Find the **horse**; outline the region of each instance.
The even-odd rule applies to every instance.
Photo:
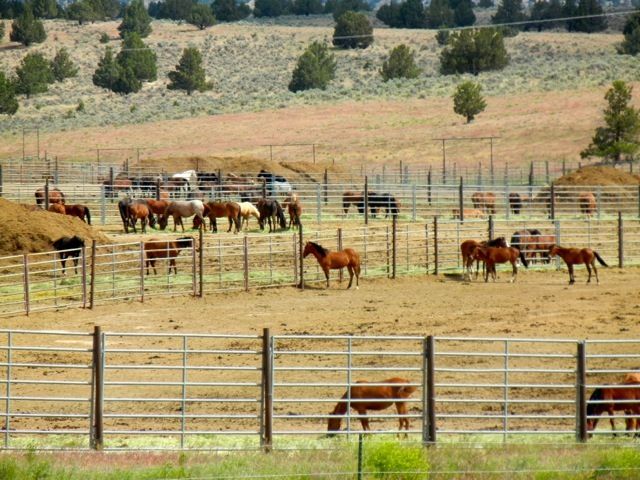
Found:
[[[283,207],[287,209],[290,217],[289,226],[290,230],[294,226],[299,228],[301,224],[300,217],[301,217],[302,209],[297,193],[292,193],[288,196],[287,196],[283,203]]]
[[[116,177],[113,181],[113,185],[111,180],[107,180],[103,181],[103,185],[106,198],[116,198],[118,191],[125,191],[130,193],[132,192],[133,182],[129,178],[123,177]]]
[[[399,431],[404,429],[408,431],[410,427],[409,419],[405,417],[408,413],[408,409],[406,400],[416,391],[417,387],[409,385],[410,381],[403,378],[394,377],[376,383],[393,385],[367,385],[375,382],[358,381],[344,394],[334,408],[328,421],[328,436],[334,436],[336,431],[340,430],[342,418],[338,416],[346,414],[349,406],[357,411],[363,431],[370,431],[367,409],[376,411],[383,410],[395,404],[398,415]]]
[[[155,263],[157,259],[169,259],[168,273],[171,274],[171,268],[173,267],[175,276],[177,273],[177,268],[175,259],[179,254],[181,249],[188,248],[194,245],[194,239],[191,237],[180,237],[173,241],[155,240],[146,241],[143,246],[145,254],[146,260],[145,264],[146,268],[146,274],[149,275],[149,265],[151,265],[156,276],[157,274]]]
[[[118,202],[118,208],[120,216],[122,220],[125,233],[128,233],[130,225],[133,226],[135,232],[135,223],[132,225],[129,210],[129,206],[133,204],[143,204],[149,209],[149,213],[147,218],[149,223],[149,227],[155,227],[156,219],[152,212],[147,200],[143,199],[139,199],[133,200],[128,197],[125,197]],[[144,224],[143,226],[143,233],[144,231]]]
[[[590,192],[580,192],[578,201],[579,199],[580,212],[585,215],[589,216],[595,213],[597,208],[596,197]]]
[[[496,206],[495,208],[496,197],[494,193],[490,192],[474,192],[471,197],[472,203],[475,209],[483,210],[487,214],[492,215],[496,215]]]
[[[599,421],[599,416],[606,411],[609,415],[609,418],[613,434],[615,437],[615,422],[613,416],[615,411],[624,411],[626,415],[640,415],[640,386],[635,388],[626,386],[624,387],[614,387],[596,388],[591,395],[587,404],[587,431],[594,431]],[[640,438],[640,432],[635,428],[638,424],[635,418],[626,418],[626,429],[629,433],[635,430],[635,436]],[[624,385],[637,384],[637,382],[625,382]]]
[[[173,217],[174,221],[174,232],[177,231],[177,225],[180,224],[184,233],[184,225],[182,221],[182,217],[189,217],[195,215],[199,217],[204,223],[204,203],[200,200],[188,200],[186,201],[175,201],[170,203],[166,208],[159,220],[159,226],[161,230],[165,230],[167,226],[169,216]]]
[[[66,214],[66,209],[64,204],[60,203],[54,203],[49,205],[48,211],[54,213],[62,214]]]
[[[310,254],[314,255],[324,272],[327,284],[327,288],[329,288],[329,273],[330,269],[338,269],[347,267],[350,277],[347,289],[351,288],[354,274],[356,278],[356,288],[359,288],[360,262],[360,258],[357,252],[350,248],[335,252],[331,252],[315,242],[308,241],[305,245],[302,258],[306,258]]]
[[[523,204],[521,195],[517,193],[513,192],[508,195],[508,200],[511,212],[516,215],[519,215],[522,209]]]
[[[227,233],[231,231],[232,228],[235,224],[235,229],[234,233],[239,233],[241,226],[240,207],[237,202],[216,202],[212,201],[205,204],[205,208],[207,211],[205,214],[210,220],[212,232],[217,232],[217,227],[216,218],[223,217],[228,217],[229,226]],[[195,218],[194,220],[194,227],[195,225]]]
[[[277,218],[281,228],[286,230],[287,225],[283,210],[278,201],[273,199],[260,199],[257,204],[257,208],[260,212],[259,223],[260,229],[264,231],[265,221],[268,221],[269,225],[269,232],[276,230],[276,218]]]
[[[127,210],[127,216],[129,225],[133,228],[134,233],[137,233],[136,226],[137,220],[139,219],[141,223],[142,229],[142,233],[146,233],[146,228],[147,220],[151,224],[153,216],[146,202],[140,201],[128,203]],[[125,232],[128,233],[128,230],[125,226]]]
[[[65,196],[63,192],[57,188],[49,186],[49,204],[65,204]],[[43,206],[45,203],[45,187],[39,187],[35,192],[35,198],[37,206]]]
[[[242,223],[248,228],[249,217],[252,216],[259,220],[260,218],[260,213],[256,207],[252,203],[247,201],[245,201],[238,203],[240,210],[240,215],[242,218]]]
[[[549,263],[550,259],[548,251],[551,246],[555,244],[556,238],[554,234],[548,235],[543,235],[539,229],[526,229],[514,232],[511,238],[511,246],[519,249],[528,260],[533,260],[538,254],[544,263]]]
[[[78,204],[72,205],[64,205],[66,215],[73,216],[77,217],[84,221],[90,225],[91,225],[91,220],[90,211],[87,206]]]
[[[380,193],[370,192],[368,195],[368,205],[374,218],[378,210],[385,209],[385,219],[390,215],[397,216],[399,213],[400,204],[393,195],[386,193]]]
[[[66,276],[66,259],[70,257],[73,259],[75,274],[79,273],[77,267],[82,248],[85,246],[84,240],[78,236],[69,237],[67,236],[63,236],[52,243],[54,248],[58,253],[62,267],[62,274]]]
[[[516,279],[518,271],[516,262],[519,257],[525,268],[528,268],[528,263],[522,252],[516,248],[512,247],[500,247],[476,246],[472,252],[472,258],[484,261],[486,266],[485,277],[485,282],[487,282],[490,273],[493,280],[496,281],[496,273],[495,264],[510,262],[512,266],[512,277],[509,283],[513,283]]]
[[[491,240],[479,242],[475,240],[466,240],[460,245],[463,267],[465,271],[464,277],[468,276],[469,280],[471,280],[471,271],[474,259],[472,254],[475,247],[478,246],[501,247],[508,247],[505,237],[498,237],[498,238]],[[476,258],[476,279],[479,271],[479,264],[480,260]]]
[[[588,278],[587,283],[590,283],[592,274],[590,269],[593,269],[597,284],[599,281],[596,266],[595,264],[596,260],[603,266],[608,267],[608,266],[599,254],[595,251],[589,248],[566,248],[556,245],[552,245],[549,249],[549,257],[559,256],[564,260],[568,268],[570,279],[569,283],[570,285],[575,283],[575,279],[573,265],[585,264],[588,272]]]
[[[349,207],[355,204],[360,214],[364,214],[365,205],[364,198],[364,193],[360,192],[349,191],[345,191],[342,198],[343,204],[343,209],[345,216],[348,214]]]

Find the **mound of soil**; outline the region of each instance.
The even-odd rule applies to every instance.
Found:
[[[32,205],[25,205],[13,202],[0,198],[0,255],[7,255],[51,250],[53,241],[63,236],[69,236],[78,235],[86,241],[95,240],[100,243],[109,243],[109,239],[102,233],[75,217],[53,213],[40,209]]]
[[[623,185],[636,185],[640,184],[640,175],[631,174],[622,170],[607,166],[586,166],[570,173],[554,181],[554,185],[580,186],[579,185],[593,186],[600,185],[604,186]]]

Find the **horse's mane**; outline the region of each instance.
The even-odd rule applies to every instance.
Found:
[[[319,253],[322,257],[326,256],[329,252],[330,251],[326,249],[320,245],[314,242],[308,242],[317,249]]]

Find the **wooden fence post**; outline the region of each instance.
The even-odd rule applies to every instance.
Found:
[[[0,165],[0,197],[4,196],[3,195],[3,176],[2,165]]]
[[[369,224],[368,223],[369,217],[369,212],[368,191],[368,176],[365,176],[364,189],[364,209],[365,225]]]
[[[397,258],[397,216],[393,214],[392,219],[392,272],[391,278],[394,279],[396,278]]]
[[[192,237],[192,281],[193,297],[198,296],[197,274],[196,259],[196,241],[194,237]]]
[[[493,215],[490,215],[488,221],[488,234],[489,240],[493,240],[495,233],[495,228]]]
[[[424,345],[424,361],[426,373],[426,381],[424,387],[426,398],[426,408],[425,412],[426,418],[422,420],[427,423],[426,434],[426,440],[427,444],[436,444],[436,418],[435,409],[436,405],[435,398],[435,340],[433,336],[428,336]]]
[[[29,273],[28,254],[23,254],[23,280],[24,296],[25,310],[27,317],[30,312],[30,308]]]
[[[204,295],[204,250],[203,227],[199,231],[199,255],[198,253],[199,263],[198,267],[199,271],[198,273],[199,275],[199,291],[198,296],[202,298]]]
[[[551,220],[555,220],[555,211],[556,207],[555,192],[555,187],[553,183],[551,183],[550,190],[550,216]]]
[[[617,230],[618,238],[618,267],[623,269],[624,265],[624,225],[621,211],[619,211],[618,214]]]
[[[265,452],[270,452],[272,448],[273,416],[273,392],[272,369],[272,339],[269,328],[263,328],[262,368],[262,395],[263,399],[262,420],[261,444]]]
[[[428,224],[425,223],[425,254],[426,272],[428,275],[429,271],[429,243],[428,228]]]
[[[244,287],[245,291],[249,291],[249,270],[248,247],[248,237],[245,235],[243,239],[243,247],[244,281]]]
[[[325,168],[324,173],[323,180],[324,200],[324,204],[327,205],[328,203],[328,173],[327,168]]]
[[[155,192],[155,196],[158,201],[161,199],[161,192],[160,179],[158,178],[156,179]]]
[[[96,240],[92,240],[91,262],[90,271],[90,285],[89,308],[93,309],[95,302],[95,285],[96,273],[95,269],[96,265]]]
[[[464,221],[464,190],[463,177],[461,176],[460,175],[459,193],[458,191],[459,197],[458,201],[459,207],[460,222],[463,223]]]
[[[94,326],[93,341],[93,387],[94,395],[92,401],[92,411],[93,415],[92,422],[92,430],[91,447],[96,450],[102,450],[104,445],[103,422],[104,378],[103,376],[104,372],[103,338],[100,326]]]
[[[586,382],[586,344],[583,340],[577,343],[576,388],[576,440],[580,442],[586,442],[588,437],[587,428]]]
[[[339,252],[343,249],[343,245],[342,228],[338,228],[337,231],[337,241],[338,245],[337,248]],[[339,277],[340,284],[343,280],[343,268],[340,268],[338,273]]]
[[[139,263],[140,283],[140,301],[144,303],[144,243],[141,241],[139,244]]]
[[[45,210],[49,211],[48,210],[50,205],[49,198],[49,181],[48,176],[45,180],[45,188],[44,186],[45,194],[45,200],[44,204],[45,206]]]
[[[431,186],[432,182],[432,171],[430,166],[429,168],[427,178],[427,197],[428,205],[431,206],[432,202],[432,190]]]
[[[439,252],[438,245],[438,217],[434,215],[433,223],[434,223],[433,227],[434,245],[434,275],[438,275]]]
[[[87,276],[86,247],[83,245],[81,249],[81,258],[82,260],[81,273],[82,295],[82,308],[86,308],[87,302]]]
[[[299,277],[298,279],[299,271],[298,264],[300,255],[299,254],[299,250],[298,241],[295,233],[292,233],[292,245],[293,267],[293,273],[294,285],[299,286]]]
[[[304,290],[304,263],[303,256],[304,248],[303,231],[303,227],[300,222],[298,232],[298,242],[299,246],[298,250],[299,256],[299,288]]]
[[[109,172],[109,180],[108,193],[109,197],[113,203],[114,194],[113,196],[114,188],[114,171],[113,167],[110,167]]]

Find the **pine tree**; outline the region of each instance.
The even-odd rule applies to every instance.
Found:
[[[327,45],[317,42],[313,42],[299,58],[296,66],[293,72],[292,79],[288,87],[290,91],[295,92],[310,89],[325,89],[330,81],[335,77],[336,63],[334,55],[329,52]]]
[[[574,30],[577,31],[589,33],[598,32],[607,29],[607,20],[603,17],[593,17],[591,18],[583,18],[572,21]],[[577,16],[600,15],[604,12],[597,0],[580,0],[578,4],[577,11]]]
[[[637,55],[640,51],[640,13],[636,13],[628,18],[623,30],[624,40],[618,48],[618,52],[622,54]]]
[[[16,70],[16,89],[18,93],[24,94],[29,98],[34,94],[47,92],[49,84],[55,81],[50,66],[50,62],[44,58],[42,54],[33,52],[28,54],[23,58],[21,63]]]
[[[454,25],[460,27],[469,26],[473,25],[476,21],[476,17],[473,11],[473,5],[471,0],[461,0],[458,4],[454,10]]]
[[[509,61],[501,32],[487,28],[481,29],[465,29],[450,34],[447,44],[440,54],[441,70],[442,74],[470,73],[476,75],[483,71],[492,70],[499,70],[505,67]]]
[[[630,105],[632,94],[632,87],[627,85],[624,81],[618,80],[613,82],[612,86],[607,92],[605,96],[608,106],[604,111],[605,126],[597,128],[595,134],[589,147],[580,153],[582,158],[593,156],[601,157],[607,160],[611,160],[615,163],[621,162],[623,154],[631,158],[640,147],[638,140],[638,134],[640,130],[640,111]]]
[[[50,19],[58,17],[58,7],[55,0],[33,0],[31,4],[32,5],[33,13],[36,18],[45,18]]]
[[[125,36],[121,49],[116,58],[119,65],[124,69],[130,69],[136,78],[142,82],[149,81],[155,81],[157,78],[157,67],[156,63],[157,59],[156,54],[145,44],[137,33],[131,33]]]
[[[467,124],[474,120],[475,116],[483,111],[486,107],[486,103],[481,94],[482,88],[480,84],[477,84],[470,81],[466,81],[458,85],[453,96],[454,104],[454,112],[463,116],[466,118]]]
[[[522,0],[502,0],[497,9],[496,14],[492,16],[491,20],[493,24],[497,24],[521,22],[527,19],[525,14]],[[518,31],[522,29],[522,27],[514,26],[504,27],[501,29],[504,35],[509,36],[517,35]]]
[[[42,43],[46,38],[46,33],[43,25],[41,21],[34,18],[33,12],[29,6],[26,6],[24,11],[12,24],[12,30],[10,33],[10,40],[22,43],[23,45],[28,46],[34,43]]]
[[[67,15],[69,19],[77,21],[79,25],[83,25],[85,23],[95,21],[100,18],[99,13],[95,11],[92,5],[88,1],[84,0],[80,0],[73,3],[67,8]]]
[[[333,38],[333,45],[337,47],[346,48],[366,48],[373,43],[373,29],[368,19],[364,14],[351,11],[347,11],[338,18],[334,31]]]
[[[94,85],[104,88],[112,90],[117,82],[121,74],[121,69],[116,60],[113,53],[113,49],[110,47],[106,47],[104,56],[100,60],[97,68],[92,78]]]
[[[190,48],[185,48],[179,63],[176,67],[175,71],[169,72],[168,76],[170,81],[167,89],[176,90],[186,90],[189,96],[195,91],[202,92],[213,88],[212,83],[206,81],[205,72],[202,63],[202,58],[201,54],[197,48],[192,47]]]
[[[56,54],[51,64],[51,70],[56,81],[60,82],[68,78],[77,76],[78,69],[71,60],[67,51],[63,46]]]
[[[400,28],[404,26],[404,24],[401,19],[400,12],[400,4],[393,0],[388,4],[383,5],[376,11],[376,18],[385,24],[393,28]],[[424,15],[424,12],[422,8],[421,2],[419,2],[422,15]]]
[[[119,75],[111,89],[117,93],[124,94],[135,93],[139,91],[142,87],[142,82],[137,78],[135,73],[132,68],[128,67],[120,67]]]
[[[415,64],[415,54],[408,46],[401,44],[394,48],[391,52],[387,60],[384,61],[380,72],[385,82],[397,78],[409,78],[409,79],[418,77],[421,71]]]
[[[430,28],[438,28],[452,26],[454,22],[453,17],[454,15],[448,0],[432,0],[427,10],[427,23]]]
[[[134,33],[138,34],[140,38],[145,38],[152,32],[151,23],[151,18],[143,4],[142,0],[134,0],[126,7],[122,22],[118,28],[121,38],[125,38],[128,33]]]
[[[209,5],[197,4],[192,7],[190,15],[188,19],[188,23],[197,26],[201,31],[215,24],[215,18],[211,9]]]
[[[251,9],[245,4],[238,5],[235,0],[214,0],[211,7],[216,19],[223,22],[230,22],[240,20],[250,15]]]
[[[399,6],[399,14],[401,21],[401,26],[405,28],[425,28],[427,25],[427,12],[423,6],[422,0],[406,0]]]
[[[12,115],[16,113],[19,107],[19,105],[15,93],[15,85],[10,79],[6,78],[4,73],[0,70],[0,114]]]

